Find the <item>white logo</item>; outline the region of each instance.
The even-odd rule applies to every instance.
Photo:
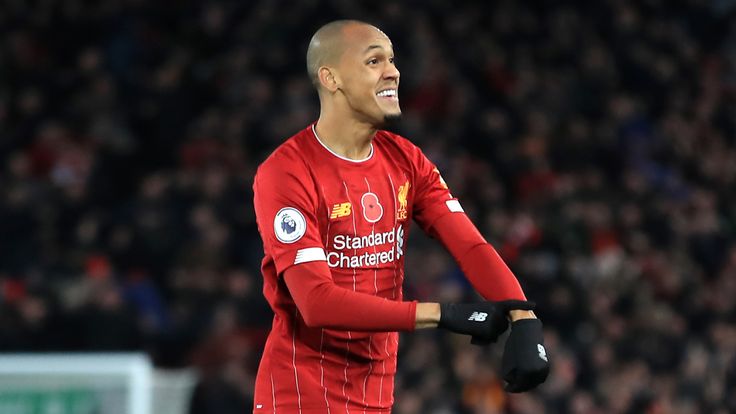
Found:
[[[335,235],[326,255],[328,266],[344,268],[358,268],[379,266],[399,260],[403,254],[404,238],[404,228],[399,224],[396,228],[383,232],[373,232],[363,236],[339,234]],[[374,251],[365,251],[357,254],[357,250],[370,248]],[[355,254],[350,254],[349,250],[354,250]],[[388,247],[388,250],[383,250]]]
[[[261,404],[257,404],[256,407],[258,409],[260,409],[264,406]]]
[[[546,362],[548,362],[548,357],[547,359],[546,351],[543,345],[539,344],[537,344],[537,348],[539,353],[539,357]]]
[[[485,321],[488,315],[487,313],[483,312],[473,312],[471,316],[467,319],[470,321],[474,321],[481,322]]]
[[[404,254],[403,250],[404,242],[404,233],[403,226],[399,225],[396,229],[396,258],[398,259]]]
[[[274,220],[274,231],[276,236],[281,242],[289,244],[297,241],[306,233],[306,221],[301,212],[292,207],[285,207],[278,211]]]

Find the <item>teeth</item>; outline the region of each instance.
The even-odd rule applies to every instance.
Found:
[[[388,89],[379,92],[375,95],[383,97],[390,96],[396,96],[397,92],[395,89]]]

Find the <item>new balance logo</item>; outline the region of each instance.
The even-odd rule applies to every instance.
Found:
[[[539,354],[540,359],[545,360],[543,361],[548,362],[548,358],[546,354],[546,351],[543,345],[539,344],[538,343],[537,347]]]
[[[348,216],[352,213],[352,206],[350,202],[345,203],[338,203],[333,205],[330,217],[330,219],[335,219]]]
[[[485,321],[488,315],[487,313],[483,312],[473,312],[469,318],[467,319],[470,321],[474,321],[481,322]]]

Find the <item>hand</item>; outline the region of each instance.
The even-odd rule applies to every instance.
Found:
[[[472,343],[481,345],[493,342],[508,328],[508,312],[512,309],[519,309],[530,310],[534,308],[534,302],[515,300],[493,302],[483,302],[467,304],[441,304],[440,320],[438,326],[456,333],[472,336]]]
[[[503,377],[506,382],[505,390],[515,393],[531,390],[546,380],[550,370],[549,357],[544,346],[541,320],[535,319],[521,319],[511,323],[511,331],[505,345],[502,363],[502,369]]]

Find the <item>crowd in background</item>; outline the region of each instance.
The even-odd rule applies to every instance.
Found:
[[[544,323],[553,369],[548,381],[536,391],[516,396],[504,393],[499,375],[501,346],[475,348],[466,338],[434,330],[402,335],[395,397],[397,414],[680,413],[736,413],[736,2],[728,0],[548,1],[285,1],[8,0],[0,7],[0,352],[145,350],[159,367],[196,366],[200,379],[191,401],[191,413],[244,413],[252,408],[253,378],[272,315],[260,292],[262,248],[254,220],[251,184],[256,167],[277,145],[318,117],[318,101],[304,69],[308,38],[320,25],[337,18],[357,18],[376,23],[392,39],[401,76],[400,100],[404,116],[396,131],[416,142],[435,163],[471,218],[513,269]],[[406,297],[423,301],[469,301],[476,295],[439,244],[425,238],[414,226],[406,259]]]

